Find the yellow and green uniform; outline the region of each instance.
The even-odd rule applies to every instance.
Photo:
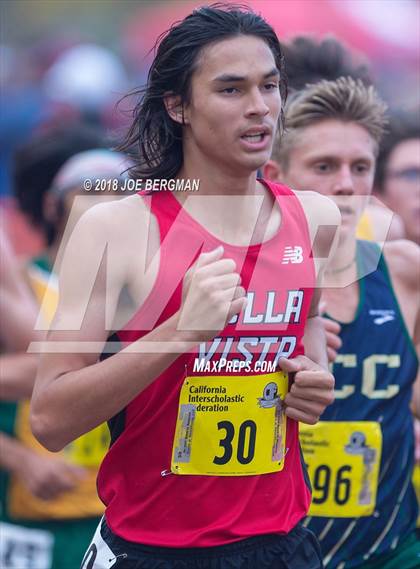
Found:
[[[0,492],[1,506],[0,529],[2,540],[0,556],[0,566],[20,567],[18,569],[76,569],[79,565],[88,544],[102,514],[104,508],[96,493],[96,478],[99,465],[109,445],[109,432],[105,423],[68,445],[61,453],[61,457],[86,469],[86,475],[73,490],[60,495],[55,499],[46,501],[34,497],[16,477],[0,470]],[[51,454],[38,443],[31,433],[29,419],[29,401],[23,400],[18,402],[0,402],[0,430],[15,438],[38,453],[47,456]],[[58,291],[47,260],[41,257],[33,261],[28,268],[28,278],[34,293],[41,306],[42,313],[47,322],[51,321],[57,307]]]

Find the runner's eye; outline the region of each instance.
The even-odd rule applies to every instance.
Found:
[[[363,163],[360,163],[356,165],[355,168],[356,173],[361,174],[363,174],[369,171],[369,167],[368,165]]]
[[[271,83],[265,84],[264,87],[267,91],[275,90],[278,89],[279,86],[278,83],[272,82]]]
[[[240,91],[235,87],[227,87],[220,91],[222,93],[229,94],[233,94]]]
[[[418,182],[420,179],[420,168],[416,167],[409,167],[400,170],[394,171],[388,171],[387,176],[391,178],[395,178],[411,182]]]
[[[321,173],[328,173],[331,169],[330,164],[329,164],[325,162],[321,162],[314,165],[314,168],[316,172]]]

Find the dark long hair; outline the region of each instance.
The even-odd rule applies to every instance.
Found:
[[[158,38],[156,55],[149,71],[146,86],[130,95],[140,96],[140,100],[132,111],[133,121],[126,136],[118,150],[129,152],[135,162],[129,174],[135,178],[174,178],[183,164],[182,133],[183,126],[171,119],[164,105],[164,96],[168,94],[180,96],[181,104],[189,104],[191,93],[191,79],[196,68],[201,50],[212,43],[240,35],[253,35],[265,41],[272,51],[276,65],[280,73],[280,91],[283,106],[287,95],[287,84],[284,69],[284,61],[279,41],[273,29],[263,18],[242,5],[229,5],[217,3],[194,10],[190,15],[180,22],[175,23],[172,27]],[[283,126],[283,111],[282,109],[279,126]]]

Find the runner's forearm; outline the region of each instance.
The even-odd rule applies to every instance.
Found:
[[[28,450],[19,442],[2,432],[0,432],[0,466],[9,473],[17,472],[19,464],[21,464]]]
[[[305,349],[305,355],[310,359],[321,366],[328,371],[328,361],[326,345],[326,339],[324,327],[321,318],[318,316],[314,316],[307,319],[303,341]]]
[[[34,392],[32,401],[31,422],[34,434],[45,447],[52,451],[59,451],[68,443],[106,421],[119,412],[150,384],[156,378],[181,354],[192,348],[193,336],[190,332],[181,332],[177,330],[178,313],[176,314],[138,341],[106,360],[84,368],[61,375]],[[163,351],[147,353],[139,350],[147,342],[162,343]],[[177,343],[176,352],[164,350],[167,342]]]
[[[36,374],[37,366],[39,358],[36,354],[18,353],[20,354],[5,354],[0,357],[0,400],[15,401],[24,398],[30,398],[32,393]]]

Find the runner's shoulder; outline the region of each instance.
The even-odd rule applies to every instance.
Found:
[[[396,240],[383,243],[383,253],[391,275],[402,282],[407,286],[418,290],[420,274],[420,247],[415,243],[409,240]]]
[[[147,217],[149,214],[146,204],[136,195],[96,204],[89,208],[81,217],[76,227],[78,231],[90,233],[91,237],[109,243],[117,243],[124,240],[127,244],[131,241],[130,236],[134,237],[139,237],[139,231],[147,231]]]
[[[92,267],[96,267],[106,252],[108,280],[118,288],[127,277],[135,260],[140,263],[144,261],[146,252],[148,225],[146,204],[136,196],[131,196],[111,201],[100,201],[83,213],[74,228],[65,247],[59,273],[69,280],[69,273],[75,271],[86,278]]]
[[[324,225],[341,225],[341,215],[339,209],[332,199],[317,192],[309,190],[301,191],[291,189],[299,200],[303,208],[309,224],[315,224],[315,226]]]

